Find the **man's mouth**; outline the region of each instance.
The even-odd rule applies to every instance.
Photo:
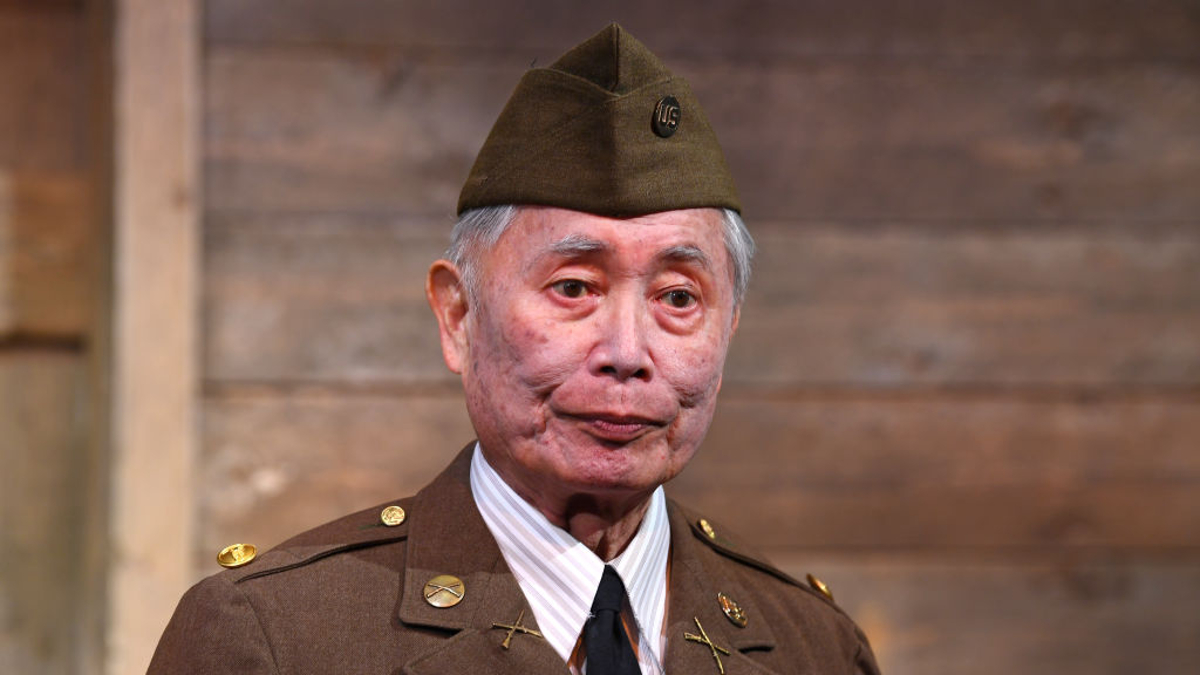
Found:
[[[586,433],[606,442],[626,443],[637,439],[646,434],[665,426],[665,422],[658,420],[636,415],[601,413],[571,413],[564,416],[579,422]]]

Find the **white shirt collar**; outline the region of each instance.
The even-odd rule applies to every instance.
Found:
[[[471,465],[471,485],[476,504],[530,605],[545,638],[567,662],[586,621],[605,566],[604,561],[564,530],[550,523],[541,513],[512,490],[488,463],[477,443]],[[664,493],[661,485],[651,496],[649,506],[637,533],[623,552],[611,562],[625,584],[640,634],[639,658],[643,673],[661,672],[661,653],[664,647],[663,626],[666,608],[666,579],[670,537]]]

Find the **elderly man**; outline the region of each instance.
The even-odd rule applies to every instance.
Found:
[[[737,326],[753,245],[738,214],[741,207],[715,138],[690,90],[639,43],[614,24],[549,66],[526,73],[485,143],[463,190],[449,255],[431,266],[425,291],[439,324],[444,360],[462,379],[469,415],[478,437],[440,477],[414,497],[369,509],[308,532],[259,557],[246,545],[227,549],[218,560],[231,569],[200,583],[185,596],[159,645],[151,672],[560,673],[877,673],[867,640],[817,583],[800,584],[732,541],[721,529],[666,500],[661,486],[680,472],[699,447],[712,417],[728,345]]]

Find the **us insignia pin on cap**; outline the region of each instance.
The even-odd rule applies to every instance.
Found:
[[[672,96],[666,96],[659,100],[656,106],[652,122],[652,128],[657,135],[663,138],[668,138],[676,132],[680,123],[682,111],[678,100]]]

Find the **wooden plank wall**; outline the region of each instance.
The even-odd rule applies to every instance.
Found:
[[[118,675],[146,672],[161,633],[191,581],[197,424],[199,215],[200,51],[200,6],[197,0],[115,0],[112,5],[112,267],[109,431],[112,439],[107,474],[112,495],[109,505],[105,674]]]
[[[203,401],[196,574],[213,572],[212,554],[235,539],[270,546],[303,527],[419,488],[471,437],[458,386],[443,367],[421,288],[425,268],[445,245],[457,191],[485,134],[520,74],[617,19],[692,82],[727,150],[761,254],[727,370],[725,393],[705,448],[673,492],[759,545],[789,570],[823,576],[871,636],[887,673],[1189,673],[1200,669],[1200,7],[1191,0],[822,2],[462,2],[208,0],[205,6]]]
[[[90,52],[93,43],[84,2],[0,2],[0,672],[57,673],[95,672],[84,665],[97,659],[89,550],[91,517],[90,442],[90,371],[88,346],[98,262],[95,252],[99,225],[92,204],[93,145]]]

